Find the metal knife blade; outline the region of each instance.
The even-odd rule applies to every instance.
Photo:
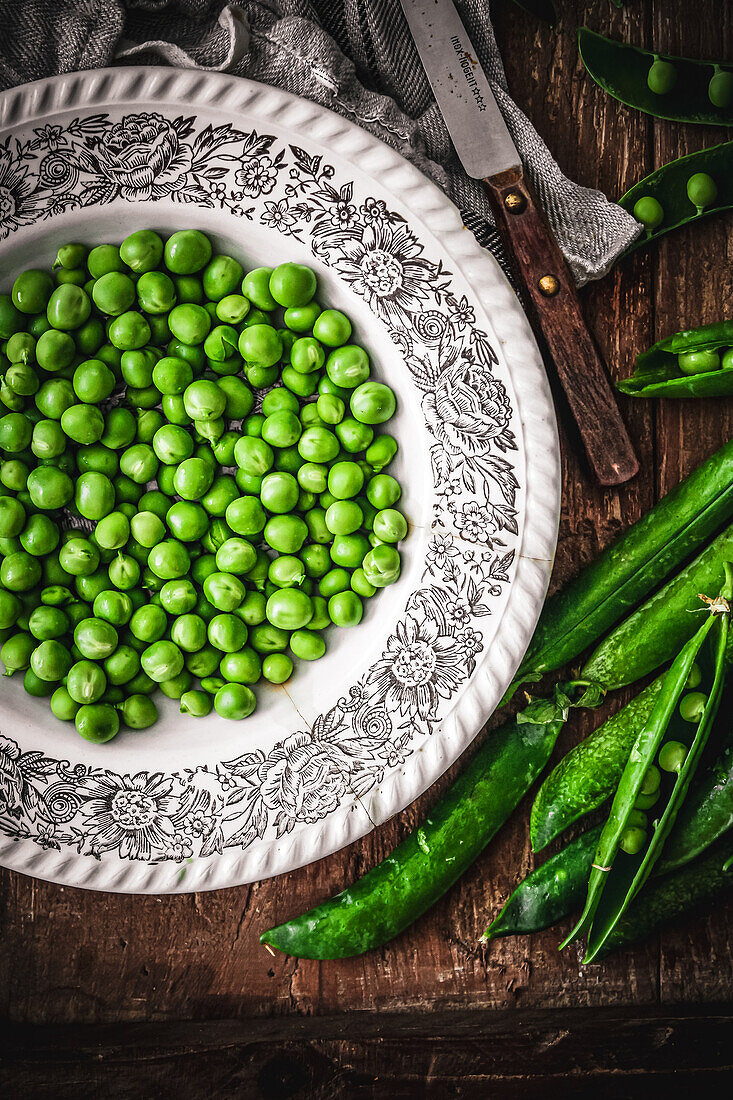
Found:
[[[468,175],[479,180],[519,166],[520,159],[486,77],[458,12],[450,0],[400,0],[410,31],[459,158]]]

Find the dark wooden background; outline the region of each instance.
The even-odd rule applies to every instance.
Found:
[[[209,1097],[471,1096],[484,1097],[683,1095],[696,1082],[713,1095],[730,1095],[733,1027],[733,904],[728,903],[596,966],[581,968],[575,949],[558,954],[556,932],[478,946],[479,936],[520,876],[531,867],[526,803],[464,878],[436,907],[392,944],[361,959],[322,963],[270,956],[258,943],[258,932],[335,892],[383,857],[449,785],[452,772],[407,811],[349,848],[300,872],[240,889],[171,897],[112,896],[60,887],[8,872],[0,872],[0,1010],[5,1020],[0,1088],[12,1096]],[[607,98],[582,71],[574,38],[581,22],[625,40],[698,57],[733,57],[733,6],[722,0],[630,0],[620,12],[607,0],[585,3],[557,0],[563,18],[554,33],[507,1],[495,3],[497,32],[512,91],[568,175],[615,198],[657,165],[729,137],[721,130],[654,121]],[[629,374],[635,353],[668,332],[730,316],[733,291],[733,218],[717,216],[641,252],[582,294],[589,322],[614,376]],[[641,475],[621,491],[601,491],[591,484],[563,430],[564,494],[554,585],[562,583],[732,434],[733,402],[625,403],[624,409],[641,461]],[[586,721],[576,716],[557,751],[563,753],[603,717],[597,712]]]

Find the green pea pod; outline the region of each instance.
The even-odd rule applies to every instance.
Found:
[[[662,55],[607,38],[582,26],[578,32],[580,54],[586,69],[595,82],[605,91],[622,103],[659,118],[686,122],[729,126],[733,124],[733,68],[727,63],[719,63]],[[672,68],[665,70],[672,87],[662,92],[655,92],[649,87],[650,71],[657,61]]]
[[[658,342],[637,357],[635,373],[630,377],[617,383],[617,388],[630,396],[683,398],[688,397],[724,396],[733,393],[733,370],[716,368],[700,373],[686,374],[681,371],[678,361],[679,354],[694,352],[721,352],[733,347],[733,320],[726,320],[698,328],[678,332]]]
[[[733,441],[723,446],[673,489],[567,586],[546,601],[526,656],[521,665],[510,693],[522,682],[562,667],[599,638],[652,591],[677,567],[715,532],[733,514]]]
[[[596,648],[587,661],[581,674],[582,678],[602,685],[610,690],[631,684],[668,662],[681,647],[694,633],[697,625],[695,611],[699,609],[698,593],[719,590],[724,580],[724,562],[733,559],[733,524],[722,532],[703,552],[615,628]]]
[[[599,825],[581,835],[529,874],[515,889],[496,918],[489,926],[482,938],[484,942],[497,937],[535,932],[551,926],[580,906],[584,899],[595,852],[603,828]]]
[[[653,220],[644,222],[648,232],[629,246],[626,254],[681,226],[733,207],[733,140],[667,163],[633,186],[619,201],[620,206],[633,215],[637,203],[644,198],[656,200],[660,207]],[[688,183],[700,177],[710,181],[700,193],[703,202],[693,202],[688,193]],[[640,220],[642,215],[637,211]]]
[[[514,0],[515,4],[527,12],[546,22],[551,26],[555,25],[557,16],[553,3],[549,0]]]
[[[733,838],[727,837],[702,857],[688,864],[675,872],[649,882],[612,929],[595,957],[599,960],[625,944],[647,937],[661,925],[670,922],[715,899],[733,886],[733,875],[729,872],[733,857]]]
[[[674,660],[649,718],[632,749],[601,836],[590,876],[586,904],[580,920],[561,947],[587,932],[586,963],[593,960],[612,930],[650,875],[686,795],[719,706],[726,667],[725,656],[730,615],[729,601],[733,592],[733,572],[726,562],[726,579],[722,595],[711,603],[711,614]],[[631,827],[647,773],[657,759],[664,765],[660,747],[670,732],[674,735],[670,744],[681,746],[686,754],[674,768],[675,779],[670,778],[661,794],[661,811],[653,824],[650,838],[641,826]],[[677,708],[696,660],[703,666],[704,682],[710,683],[710,693],[702,698],[700,719],[695,723],[686,722]],[[641,836],[634,845],[624,841],[634,832]]]
[[[599,699],[586,696],[572,704],[565,685],[556,689],[554,700],[535,700],[513,720],[494,732],[422,825],[398,845],[391,855],[346,890],[308,912],[261,934],[261,942],[301,958],[340,958],[361,954],[392,939],[440,898],[478,856],[544,768],[572,705],[583,705]]]
[[[733,827],[733,739],[697,780],[678,815],[674,828],[664,848],[655,872],[661,875],[673,871],[696,858]]]
[[[637,736],[649,717],[661,689],[664,676],[660,676],[624,707],[565,755],[544,780],[533,803],[530,820],[531,847],[538,852],[580,818],[600,806],[616,789]]]

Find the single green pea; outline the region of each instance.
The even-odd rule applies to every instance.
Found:
[[[364,598],[372,597],[376,593],[377,589],[366,577],[363,568],[358,567],[351,573],[350,582],[352,590],[358,595]]]
[[[319,579],[318,589],[319,595],[327,599],[340,592],[347,591],[350,587],[350,575],[347,569],[343,567],[336,567],[331,569]]]
[[[352,333],[352,327],[348,317],[339,310],[327,309],[322,312],[313,324],[313,334],[320,342],[330,347],[337,347],[347,343]]]
[[[283,653],[274,653],[266,655],[262,662],[262,677],[272,683],[277,684],[281,684],[286,682],[292,674],[293,670],[293,663],[290,657]]]
[[[259,324],[246,326],[239,335],[238,346],[239,353],[247,363],[254,364],[267,368],[272,367],[281,359],[283,349],[281,336],[273,326],[266,324]]]
[[[215,559],[216,568],[219,572],[240,575],[247,574],[256,562],[257,558],[255,547],[248,541],[240,537],[232,537],[225,540],[217,549]]]
[[[49,299],[46,312],[48,320],[52,328],[67,332],[78,328],[88,320],[91,312],[92,304],[90,299],[83,288],[72,283],[67,283],[56,287]]]
[[[230,683],[219,688],[214,697],[214,708],[221,718],[233,720],[241,720],[252,714],[256,707],[256,697],[250,688],[244,684]]]
[[[366,382],[369,378],[370,370],[369,358],[365,350],[357,345],[344,345],[331,352],[326,360],[326,371],[329,378],[336,385],[347,390],[351,390]]]
[[[188,613],[177,617],[171,628],[171,640],[176,643],[184,653],[199,652],[207,642],[207,624],[199,615]]]
[[[712,206],[718,194],[718,189],[716,183],[709,174],[701,172],[693,174],[688,180],[686,187],[688,198],[695,207],[698,215],[702,213],[706,207]]]
[[[124,271],[125,265],[121,257],[119,248],[111,243],[96,246],[90,250],[86,260],[87,268],[91,276],[96,279],[112,271]]]
[[[301,435],[297,445],[299,454],[307,462],[322,464],[328,463],[335,459],[340,449],[339,442],[336,436],[326,428],[313,426],[306,429]]]
[[[218,611],[232,612],[239,607],[245,597],[245,587],[242,581],[236,575],[217,571],[206,577],[203,583],[203,591],[206,598]]]
[[[30,666],[31,657],[37,646],[37,641],[29,633],[20,632],[13,634],[4,641],[0,650],[0,659],[5,667],[4,676],[11,676],[17,671],[23,671]]]
[[[299,629],[290,634],[289,645],[295,656],[302,660],[310,661],[320,659],[325,654],[326,648],[325,640],[314,630]]]
[[[144,312],[155,315],[167,313],[176,303],[176,288],[172,279],[164,273],[159,271],[151,271],[141,274],[136,285],[136,290],[139,306]]]
[[[212,248],[211,243],[203,233],[195,230],[183,230],[173,233],[166,242],[164,252],[165,263],[168,270],[177,275],[191,275],[201,270],[207,266],[212,256]]]
[[[12,287],[11,296],[12,303],[16,310],[26,315],[45,313],[49,300],[54,289],[54,281],[48,273],[37,269],[27,269],[18,275]]]
[[[22,609],[21,601],[9,591],[0,590],[0,629],[6,630],[13,626],[17,621]],[[35,631],[30,631],[36,636]]]
[[[278,587],[282,588],[301,587],[306,575],[303,561],[299,558],[292,555],[280,555],[271,561],[268,570],[268,580]],[[318,549],[326,549],[322,547]]]
[[[233,653],[242,649],[246,642],[248,633],[247,626],[238,616],[230,613],[220,613],[211,618],[207,626],[207,638],[210,645],[219,650],[226,653]]]
[[[78,511],[84,518],[95,521],[102,519],[113,511],[115,503],[115,489],[110,479],[103,474],[94,471],[90,471],[81,474],[77,480],[75,494],[75,504]]]
[[[73,337],[78,353],[87,356],[93,356],[104,346],[106,337],[104,327],[100,319],[96,317],[92,317],[74,332]]]
[[[28,619],[28,631],[39,641],[62,638],[69,630],[69,618],[61,608],[43,605],[34,608]],[[8,627],[14,624],[9,622]],[[4,595],[10,596],[10,592]]]
[[[290,364],[297,373],[307,375],[320,371],[326,360],[325,352],[320,342],[313,337],[301,337],[294,342],[290,352]]]
[[[217,302],[216,309],[216,313],[217,319],[226,324],[233,325],[238,325],[244,320],[250,309],[250,301],[242,295],[237,293],[233,293],[225,296]]]
[[[54,551],[60,541],[60,532],[57,524],[47,516],[41,513],[30,516],[18,539],[24,551],[36,557],[45,557]]]
[[[103,435],[99,438],[101,443],[114,450],[121,450],[128,446],[135,437],[136,425],[134,416],[128,409],[117,407],[108,411],[105,418]]]
[[[683,696],[679,704],[679,708],[680,716],[687,722],[699,723],[704,713],[707,702],[707,696],[701,692],[692,692]]]
[[[329,531],[336,536],[349,535],[359,530],[362,525],[363,515],[360,507],[356,502],[349,500],[337,500],[328,507],[325,513],[325,524]]]
[[[116,587],[124,591],[128,591],[134,588],[138,583],[141,571],[140,564],[128,553],[118,552],[113,561],[109,564],[108,573],[110,582]],[[128,549],[132,548],[128,543]]]
[[[162,608],[152,604],[142,606],[135,611],[130,619],[129,628],[133,637],[149,644],[162,638],[168,627],[168,622],[166,614]]]
[[[291,366],[285,366],[281,373],[281,383],[286,387],[295,395],[304,399],[312,396],[316,393],[318,378],[318,374],[302,374],[297,371]]]
[[[330,549],[331,557],[335,565],[347,568],[356,568],[361,566],[370,548],[369,542],[363,534],[354,533],[345,535],[336,535]]]
[[[152,383],[162,395],[172,395],[183,394],[193,381],[194,374],[192,365],[182,358],[175,356],[164,356],[153,367],[151,373]]]
[[[36,340],[30,333],[24,332],[16,332],[8,340],[5,347],[5,353],[11,364],[34,364],[36,360],[35,352]]]
[[[147,559],[148,567],[154,575],[165,581],[185,576],[190,571],[190,556],[184,544],[176,539],[166,539],[151,549]]]
[[[93,607],[94,616],[115,626],[122,626],[127,624],[133,614],[133,605],[130,596],[125,592],[115,589],[107,589],[98,593],[94,598]]]
[[[75,724],[77,731],[84,739],[94,743],[105,743],[112,739],[119,731],[120,719],[117,711],[114,706],[104,703],[81,705],[75,716]]]
[[[74,631],[74,643],[82,656],[91,660],[101,660],[110,655],[118,646],[118,636],[117,631],[111,623],[95,617],[87,617],[76,624]]]
[[[49,639],[39,643],[33,651],[30,657],[30,668],[40,680],[51,682],[58,682],[67,674],[72,663],[72,659],[67,647],[56,639]]]
[[[114,686],[129,684],[132,679],[139,674],[141,667],[139,654],[133,647],[127,644],[122,644],[104,660],[103,666],[108,682]]]
[[[363,615],[363,606],[360,598],[352,589],[333,595],[328,602],[328,614],[335,625],[343,627],[351,627],[359,624]]]
[[[393,416],[396,408],[396,401],[393,391],[386,385],[372,381],[368,381],[357,386],[351,396],[350,403],[351,412],[355,419],[361,423],[371,425],[384,423]]]
[[[120,258],[124,264],[135,272],[141,275],[158,267],[163,257],[164,248],[163,241],[157,233],[151,230],[139,230],[126,237],[121,244],[119,250]]]
[[[366,553],[361,564],[367,580],[377,588],[385,587],[393,583],[400,577],[401,561],[399,552],[391,545],[383,544],[374,547]]]
[[[19,551],[5,556],[0,565],[0,583],[11,592],[27,592],[34,588],[41,580],[42,569],[40,564],[36,558],[24,551]]]
[[[274,515],[266,522],[263,532],[265,542],[273,549],[281,553],[297,553],[301,548],[308,534],[308,529],[304,521],[297,516],[287,515]]]
[[[0,500],[0,530],[5,538],[13,538],[21,533],[26,523],[26,512],[20,501],[11,496],[2,496]]]
[[[64,721],[73,721],[79,709],[79,704],[75,702],[71,698],[66,687],[62,685],[55,689],[52,695],[50,704],[52,712],[57,719]]]
[[[150,728],[158,720],[158,710],[155,702],[145,694],[139,693],[127,696],[119,706],[119,713],[122,723],[131,729],[138,730]]]
[[[72,665],[69,670],[66,685],[69,696],[76,703],[81,705],[94,703],[99,701],[105,692],[107,685],[107,677],[102,667],[90,660],[81,660]]]
[[[215,420],[223,415],[226,405],[226,395],[216,382],[205,380],[193,381],[183,392],[184,406],[188,415],[195,421]]]
[[[397,543],[406,537],[408,529],[407,521],[402,513],[392,507],[378,511],[373,521],[373,533],[382,543]]]
[[[646,846],[647,840],[647,834],[643,829],[633,826],[629,826],[624,829],[621,835],[619,842],[619,846],[626,854],[633,855],[637,855]]]
[[[733,72],[722,69],[716,65],[708,86],[708,97],[713,106],[723,109],[729,107],[733,102]]]
[[[0,482],[6,488],[16,492],[26,489],[29,471],[29,467],[27,463],[20,459],[8,459],[0,463]]]
[[[158,683],[175,678],[184,668],[183,652],[174,642],[166,640],[159,640],[154,642],[144,650],[141,656],[141,664],[143,669],[151,679]]]
[[[31,667],[25,673],[23,679],[23,687],[25,692],[31,696],[40,698],[52,696],[55,689],[55,682],[44,680],[35,673]]]
[[[278,304],[270,293],[269,284],[273,269],[266,267],[261,267],[252,270],[245,275],[242,284],[242,292],[250,302],[260,310],[267,311],[275,309]]]
[[[652,231],[658,227],[664,221],[664,211],[657,199],[651,196],[642,196],[635,204],[633,210],[633,215],[644,226],[647,231],[647,236],[651,236]]]
[[[705,350],[686,352],[678,354],[678,364],[681,371],[687,375],[692,375],[706,373],[720,369],[721,363],[719,353],[711,348]]]
[[[203,691],[196,689],[184,692],[180,698],[180,713],[185,714],[189,714],[194,717],[205,717],[210,713],[213,707],[213,702],[210,695]]]
[[[173,485],[176,493],[186,500],[198,500],[202,498],[211,486],[214,476],[212,466],[206,461],[199,457],[192,457],[185,460],[176,467],[173,477]]]
[[[685,761],[689,751],[688,747],[681,742],[672,740],[662,745],[658,755],[659,766],[663,771],[679,773]],[[699,715],[697,719],[685,719],[688,720],[699,720]]]
[[[183,303],[174,307],[168,315],[168,321],[172,335],[186,345],[203,345],[211,327],[211,318],[207,310],[201,305],[194,303]]]
[[[677,78],[677,73],[675,67],[671,62],[665,61],[655,57],[651,65],[647,75],[647,85],[652,92],[658,95],[663,95],[667,94],[674,88]]]
[[[289,262],[278,265],[273,271],[269,280],[269,291],[276,303],[287,308],[306,306],[314,296],[316,291],[316,277],[313,271],[305,265]]]
[[[79,448],[77,452],[77,467],[79,472],[96,472],[111,478],[117,474],[119,469],[119,461],[115,451],[107,447],[100,442]]]
[[[92,299],[94,304],[101,313],[116,317],[131,309],[136,299],[136,286],[132,279],[124,273],[112,271],[95,280],[92,292]]]

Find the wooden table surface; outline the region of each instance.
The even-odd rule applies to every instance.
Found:
[[[481,931],[531,864],[527,801],[474,866],[437,906],[393,943],[360,959],[322,963],[269,955],[258,943],[258,932],[342,888],[385,855],[445,791],[460,764],[406,811],[344,851],[296,873],[242,888],[171,897],[130,897],[79,891],[0,872],[0,1002],[5,1020],[2,1077],[10,1095],[141,1097],[532,1096],[681,1095],[696,1078],[714,1095],[730,1094],[733,904],[723,904],[597,966],[582,968],[577,950],[557,951],[558,932],[479,946]],[[700,57],[733,56],[733,6],[716,0],[630,0],[620,12],[607,0],[585,3],[558,0],[563,19],[554,33],[508,2],[495,4],[497,32],[512,91],[568,175],[615,198],[659,164],[725,139],[725,131],[653,120],[606,97],[583,72],[575,42],[575,28],[583,22],[625,40]],[[733,218],[717,216],[637,254],[582,294],[588,320],[614,377],[630,373],[635,353],[669,332],[730,316],[733,293]],[[561,419],[564,493],[553,587],[562,583],[724,441],[733,429],[733,401],[623,403],[641,462],[641,475],[619,491],[601,491],[589,481]],[[611,711],[574,718],[557,751],[563,753]]]

